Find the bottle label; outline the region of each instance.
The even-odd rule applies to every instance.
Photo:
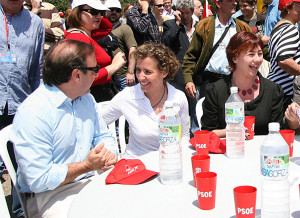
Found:
[[[265,156],[261,155],[261,174],[266,177],[275,178],[280,178],[288,176],[289,162],[289,154],[288,154],[284,156],[275,157],[271,156]]]
[[[160,126],[159,129],[159,142],[162,143],[167,143],[180,142],[181,140],[181,125],[177,125],[179,126]]]
[[[233,123],[243,123],[244,121],[244,112],[241,107],[240,109],[225,108],[226,122]]]

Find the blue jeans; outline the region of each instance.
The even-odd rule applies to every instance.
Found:
[[[189,107],[189,111],[191,126],[190,133],[190,137],[193,137],[195,131],[200,130],[199,125],[197,120],[196,111],[196,105],[198,100],[199,95],[197,95],[195,99],[191,98],[187,96],[188,103]],[[184,92],[185,94],[185,87],[183,84],[173,83],[175,82],[171,82],[169,83],[175,87],[175,88],[180,90]],[[196,86],[196,89],[199,93],[200,91],[200,86]]]
[[[114,81],[115,83],[116,88],[120,91],[121,91],[125,88],[127,87],[126,78],[126,76],[124,76],[119,78],[118,78]]]

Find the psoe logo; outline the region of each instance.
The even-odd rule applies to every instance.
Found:
[[[212,191],[206,192],[204,192],[198,191],[198,198],[200,196],[202,198],[208,198],[212,197]]]
[[[236,210],[238,210],[238,214],[242,214],[243,215],[247,214],[248,215],[249,214],[253,214],[254,212],[254,208],[253,207],[249,208],[241,208],[237,207],[239,208]]]
[[[125,165],[126,170],[125,170],[128,175],[129,175],[133,172],[135,172],[138,168],[138,166],[130,167],[129,165]]]
[[[196,144],[196,147],[199,148],[206,148],[206,144]]]
[[[201,172],[201,168],[195,168],[195,175]]]

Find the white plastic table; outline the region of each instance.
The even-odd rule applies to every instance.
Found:
[[[256,217],[260,217],[260,207],[261,192],[260,185],[261,181],[260,172],[260,147],[266,136],[255,136],[253,140],[246,141],[245,148],[245,157],[241,159],[229,159],[223,154],[210,154],[211,158],[211,162],[210,171],[217,172],[216,209],[206,211],[199,209],[196,189],[193,184],[191,157],[195,152],[191,145],[183,147],[183,181],[180,185],[167,186],[160,183],[159,177],[138,185],[123,185],[117,184],[105,185],[105,179],[109,172],[98,175],[80,192],[71,205],[68,218],[96,217],[115,218],[152,218],[156,217],[189,218],[209,217],[220,218],[235,217],[235,212],[233,192],[234,187],[242,185],[248,185],[255,186],[257,190]],[[291,217],[300,217],[299,182],[300,184],[300,137],[296,136],[294,146],[294,156],[291,160],[290,169],[291,194],[290,199],[290,205]],[[141,158],[145,164],[147,169],[158,170],[158,153],[154,152]]]

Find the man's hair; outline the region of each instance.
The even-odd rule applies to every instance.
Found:
[[[236,69],[236,65],[233,61],[233,58],[238,56],[241,52],[246,51],[246,52],[251,50],[257,47],[258,45],[262,50],[263,48],[263,43],[260,37],[250,32],[243,31],[236,33],[230,40],[228,45],[226,49],[226,54],[228,62],[232,72]]]
[[[86,60],[88,56],[94,54],[94,47],[86,43],[79,41],[67,39],[64,39],[50,49],[45,58],[43,70],[43,79],[44,83],[50,86],[55,85],[59,85],[65,83],[69,81],[73,70],[78,68],[82,68],[86,67]],[[82,72],[86,75],[86,70]]]
[[[177,0],[176,4],[176,8],[177,10],[182,9],[189,9],[194,10],[194,1],[192,0]]]
[[[150,57],[156,59],[158,63],[157,67],[161,72],[162,73],[168,73],[168,75],[164,78],[164,82],[172,80],[177,72],[178,68],[179,68],[180,64],[175,55],[173,51],[166,46],[160,43],[156,43],[152,42],[150,43],[146,43],[138,47],[134,53],[133,53],[136,60],[139,59],[144,59],[148,57]]]
[[[238,0],[239,4],[241,2],[249,3],[248,4],[252,6],[252,5],[256,4],[256,0]]]

